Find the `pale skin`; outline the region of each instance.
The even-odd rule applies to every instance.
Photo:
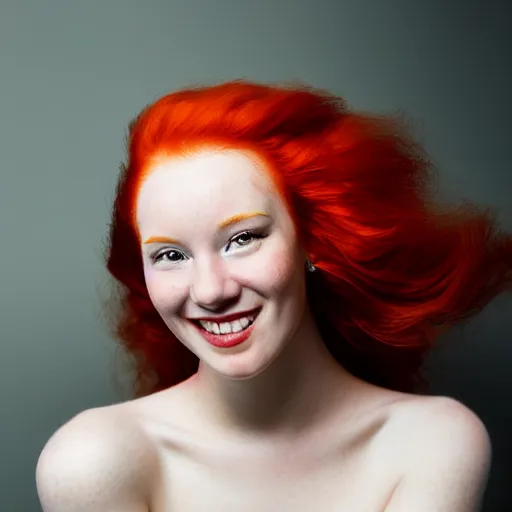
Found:
[[[445,397],[421,397],[373,386],[349,374],[327,352],[307,307],[304,284],[305,262],[308,256],[298,244],[293,223],[263,164],[255,155],[240,151],[205,151],[182,158],[158,158],[139,192],[136,215],[147,287],[152,301],[172,333],[201,359],[198,374],[177,386],[143,398],[83,412],[63,426],[50,438],[39,459],[36,473],[39,496],[45,512],[215,512],[266,511],[471,512],[479,510],[492,456],[489,436],[480,418],[458,401]],[[208,343],[190,320],[249,311],[260,308],[249,339],[234,348],[217,348]]]

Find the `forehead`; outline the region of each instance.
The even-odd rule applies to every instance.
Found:
[[[186,157],[159,158],[148,170],[147,177],[140,186],[136,207],[137,222],[141,233],[150,227],[160,228],[172,221],[172,226],[179,226],[181,221],[189,224],[211,219],[217,222],[235,214],[253,211],[265,211],[271,215],[277,215],[283,212],[284,205],[263,161],[254,154],[239,150],[206,150]]]

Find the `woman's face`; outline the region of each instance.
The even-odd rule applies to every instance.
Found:
[[[242,379],[256,375],[274,360],[294,334],[302,320],[306,300],[304,268],[305,256],[298,244],[292,220],[262,161],[252,153],[239,150],[204,150],[191,156],[162,158],[153,163],[139,191],[136,212],[147,288],[154,306],[175,336],[208,366],[228,377]]]

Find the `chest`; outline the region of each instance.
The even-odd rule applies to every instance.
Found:
[[[378,512],[383,510],[392,491],[397,483],[399,475],[389,458],[385,461],[377,443],[369,443],[349,448],[331,443],[317,442],[291,447],[264,448],[239,444],[228,445],[183,447],[179,450],[169,449],[162,452],[161,479],[155,491],[152,512],[170,512],[176,510],[182,512],[252,512],[321,511]]]

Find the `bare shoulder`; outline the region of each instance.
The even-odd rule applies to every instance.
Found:
[[[398,435],[403,439],[407,439],[412,436],[417,439],[418,435],[442,439],[447,437],[456,436],[461,442],[468,441],[490,444],[489,434],[482,420],[476,413],[463,403],[451,397],[443,396],[421,396],[409,395],[393,404],[392,413],[392,425]]]
[[[390,512],[414,509],[418,511],[431,510],[457,512],[478,511],[486,487],[492,456],[492,446],[488,431],[480,417],[468,407],[456,399],[444,396],[408,397],[394,404],[389,432],[392,445],[396,450],[401,467],[402,478],[386,510]]]
[[[127,408],[122,404],[87,410],[77,415],[57,430],[45,445],[39,457],[36,470],[36,483],[41,503],[45,512],[77,512],[95,510],[110,511],[147,512],[151,478],[155,475],[157,468],[156,458],[152,445],[134,417],[130,415]]]

